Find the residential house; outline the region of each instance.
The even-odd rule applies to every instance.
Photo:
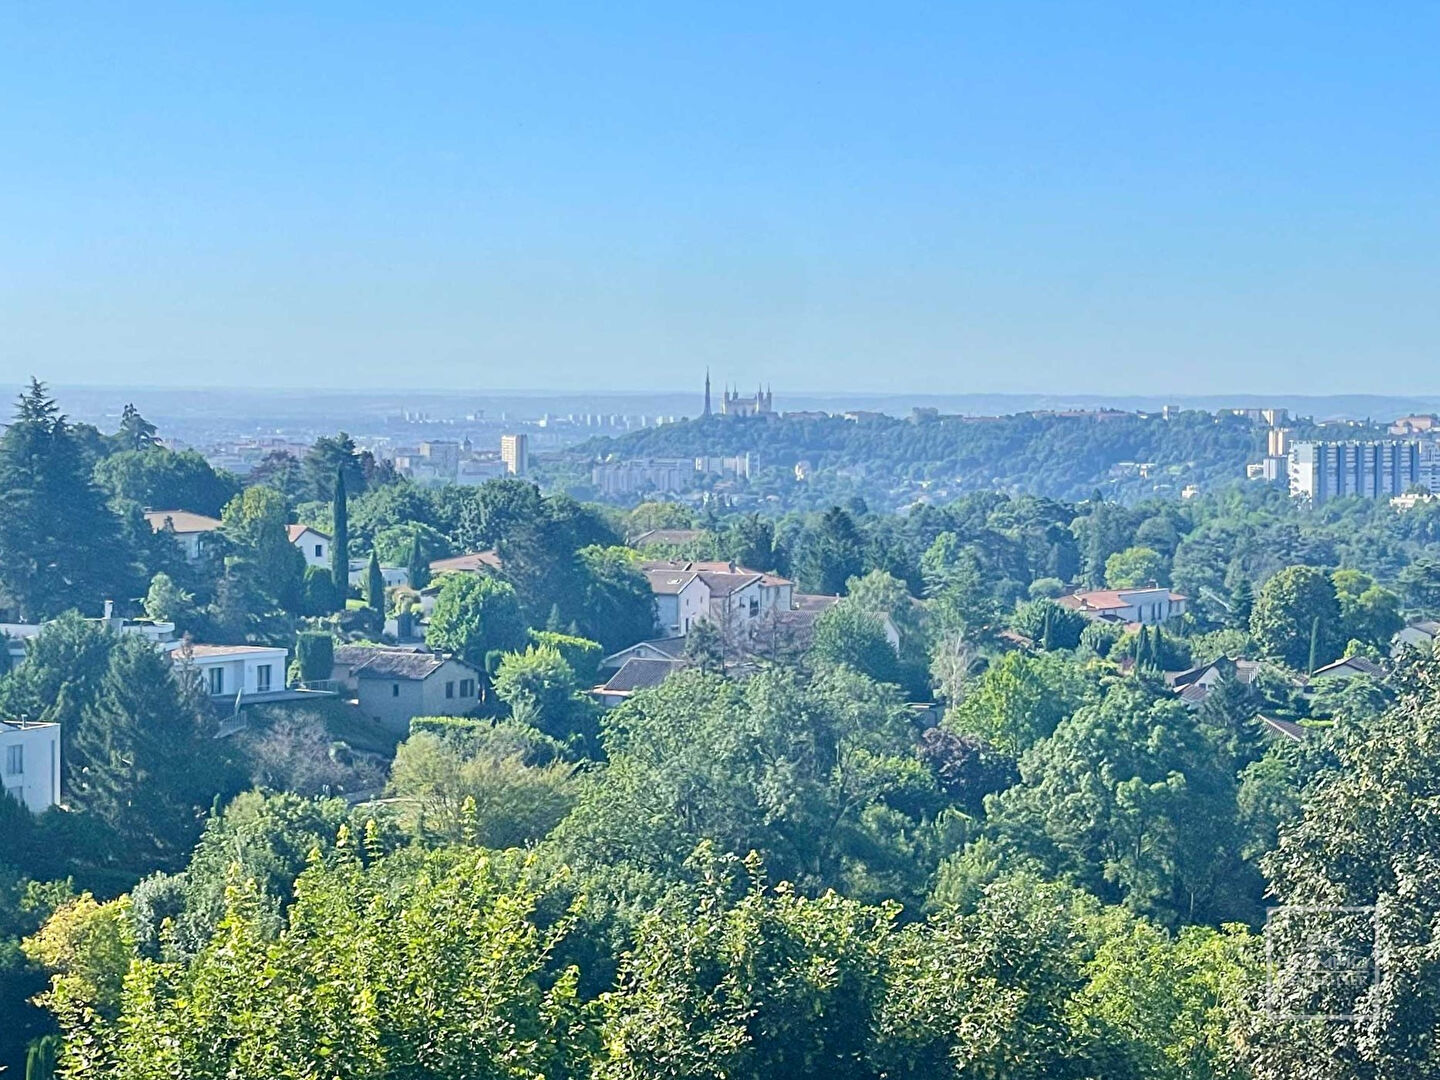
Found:
[[[432,577],[447,573],[489,573],[498,572],[501,568],[501,562],[497,552],[492,549],[430,561],[429,570]]]
[[[707,618],[719,626],[728,640],[741,641],[755,622],[792,608],[793,582],[778,576],[741,567],[732,562],[713,561],[651,560],[640,564],[655,596],[657,623],[668,636],[684,636],[697,618]]]
[[[601,672],[618,670],[631,659],[681,660],[684,656],[686,639],[683,635],[643,641],[605,657],[598,663],[598,668]]]
[[[144,516],[154,532],[171,531],[190,562],[199,562],[204,555],[206,547],[223,524],[219,519],[200,514],[181,510],[146,510]]]
[[[1187,598],[1164,587],[1150,586],[1138,588],[1078,591],[1058,598],[1057,602],[1091,619],[1126,624],[1159,625],[1185,613]]]
[[[658,686],[667,678],[685,666],[683,660],[635,657],[627,660],[604,684],[593,689],[590,693],[606,708],[613,708],[623,703],[637,692]]]
[[[5,795],[16,799],[33,813],[38,814],[60,802],[61,790],[61,754],[60,725],[56,723],[35,723],[20,721],[0,721],[0,787]]]
[[[1310,677],[1311,682],[1335,678],[1348,679],[1362,676],[1380,679],[1386,677],[1385,669],[1377,663],[1363,656],[1356,655],[1343,658],[1321,667],[1312,673]]]
[[[1220,657],[1210,663],[1196,666],[1183,671],[1164,673],[1164,680],[1188,708],[1198,708],[1208,697],[1215,687],[1224,680],[1234,680],[1248,687],[1258,675],[1261,667],[1260,662],[1239,658]]]
[[[1395,635],[1392,645],[1392,655],[1398,655],[1406,648],[1417,649],[1426,652],[1432,651],[1436,637],[1440,635],[1440,620],[1423,618],[1413,620]]]
[[[351,586],[364,589],[368,582],[369,558],[349,560],[348,582]],[[386,588],[409,585],[409,568],[381,565],[380,570]]]
[[[687,634],[695,621],[708,616],[711,598],[708,586],[697,571],[681,569],[647,569],[642,571],[650,586],[655,606],[656,624],[664,634],[670,637],[682,637]]]
[[[331,537],[306,525],[292,524],[288,526],[289,541],[299,549],[307,565],[324,568],[329,568],[331,564]]]
[[[293,695],[287,691],[287,649],[277,647],[245,645],[202,644],[182,642],[169,652],[177,667],[191,670],[204,693],[214,699],[236,699],[241,702],[260,700],[281,700]]]
[[[468,714],[479,705],[480,677],[476,670],[462,661],[442,655],[415,650],[358,646],[343,646],[335,650],[334,679],[354,689],[360,710],[398,735],[408,734],[410,720],[418,716],[459,716]]]

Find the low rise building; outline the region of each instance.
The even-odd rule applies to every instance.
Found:
[[[204,556],[207,547],[212,541],[212,537],[223,527],[220,520],[209,516],[182,510],[145,510],[144,516],[154,532],[170,532],[190,562],[199,562]]]
[[[206,695],[218,699],[236,699],[240,702],[271,699],[287,696],[287,650],[279,647],[247,645],[196,644],[186,641],[174,648],[170,654],[178,669],[189,672]]]
[[[462,661],[440,654],[412,650],[362,646],[343,646],[335,650],[335,666],[332,679],[354,691],[359,709],[397,735],[408,734],[411,719],[422,716],[463,716],[473,711],[480,702],[480,676],[476,670]]]
[[[0,721],[0,789],[5,797],[13,797],[33,813],[38,814],[61,802],[61,752],[60,725],[56,723],[36,723],[17,721]]]
[[[1185,613],[1187,598],[1164,587],[1151,586],[1140,588],[1078,591],[1058,598],[1058,603],[1089,618],[1123,624],[1159,625]]]
[[[311,527],[298,524],[292,524],[287,527],[290,541],[301,553],[307,565],[325,568],[329,568],[331,564],[331,537]]]

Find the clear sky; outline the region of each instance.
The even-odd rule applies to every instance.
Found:
[[[687,388],[710,366],[716,379],[798,390],[1196,392],[1435,392],[1440,386],[1440,5],[1412,3],[761,3],[204,3],[14,3],[0,5],[0,382],[35,373],[59,383],[502,389]]]

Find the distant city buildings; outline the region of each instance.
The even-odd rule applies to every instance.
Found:
[[[1354,496],[1365,498],[1388,498],[1399,495],[1420,483],[1420,444],[1414,441],[1380,440],[1381,441],[1297,442],[1289,447],[1288,472],[1291,495],[1319,504],[1335,498]]]
[[[1440,431],[1440,418],[1433,414],[1421,414],[1399,417],[1388,427],[1389,434],[1399,436],[1433,435]]]
[[[461,441],[442,439],[422,440],[416,449],[396,449],[392,460],[396,472],[418,483],[432,485],[449,484],[476,485],[507,475],[528,476],[530,464],[528,433],[507,433],[500,437],[498,451],[476,451],[468,437]]]
[[[676,493],[693,488],[701,478],[750,479],[752,467],[752,456],[748,453],[737,456],[702,456],[694,458],[648,458],[606,462],[593,466],[592,483],[604,497],[618,497],[647,492],[659,494]]]
[[[528,435],[522,433],[501,435],[500,457],[510,475],[525,477],[529,470]]]

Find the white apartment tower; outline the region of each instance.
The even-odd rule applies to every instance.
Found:
[[[508,472],[513,475],[522,477],[528,475],[528,436],[523,433],[501,435],[501,458]]]

